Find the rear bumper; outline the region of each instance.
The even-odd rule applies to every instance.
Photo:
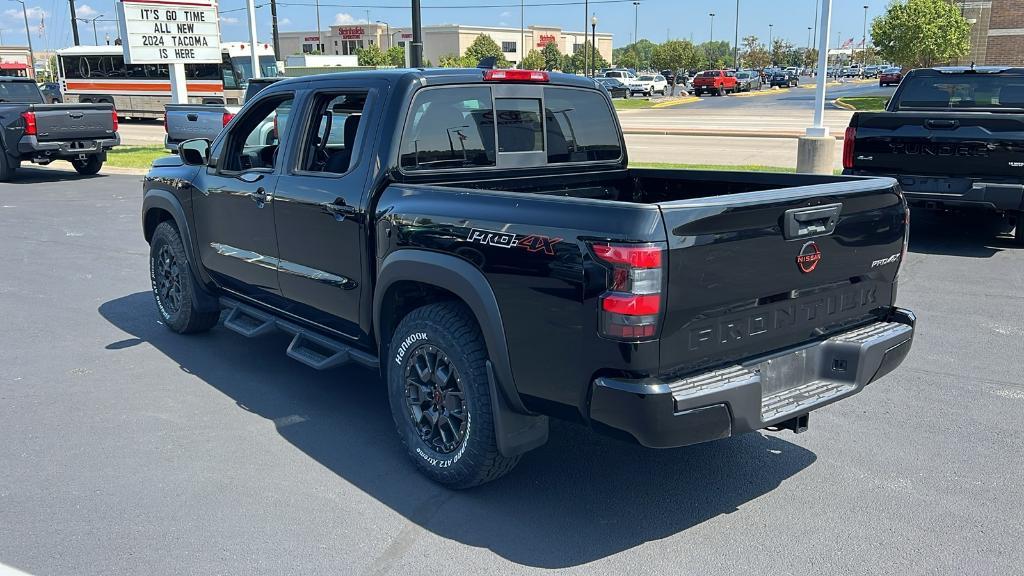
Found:
[[[909,205],[913,207],[946,208],[969,208],[1011,211],[1024,210],[1024,180],[987,181],[966,178],[935,176],[890,175],[898,180]],[[878,176],[878,174],[851,170],[851,174]]]
[[[678,447],[722,438],[778,425],[861,391],[865,386],[889,373],[901,363],[911,349],[916,319],[911,312],[896,308],[887,322],[880,322],[834,336],[818,343],[721,369],[672,381],[657,379],[631,380],[601,377],[592,383],[590,418],[595,427],[618,434],[625,433],[643,445],[656,448]]]
[[[22,157],[31,158],[47,158],[58,159],[77,158],[83,154],[88,155],[101,154],[120,144],[119,134],[115,132],[111,138],[73,140],[61,141],[39,141],[36,136],[23,136],[20,140],[18,146],[19,153]]]

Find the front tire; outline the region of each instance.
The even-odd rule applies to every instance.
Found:
[[[103,160],[101,156],[97,154],[89,156],[85,159],[75,159],[70,162],[78,174],[89,176],[97,174],[103,166]]]
[[[487,353],[479,327],[470,312],[460,303],[446,302],[423,306],[408,314],[399,324],[391,340],[385,360],[388,364],[387,381],[391,412],[400,438],[415,466],[428,478],[450,488],[468,488],[494,480],[508,473],[518,463],[519,457],[505,458],[498,450],[486,367]]]
[[[215,298],[202,290],[193,277],[179,232],[170,221],[164,221],[157,226],[150,241],[150,261],[151,285],[158,311],[165,325],[175,332],[183,334],[209,331],[219,320],[219,306]]]
[[[717,94],[719,96],[725,96],[726,92],[725,88],[724,86],[720,86],[718,89]]]

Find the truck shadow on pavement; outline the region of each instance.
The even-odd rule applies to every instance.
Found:
[[[909,250],[916,253],[949,255],[979,258],[990,258],[1001,251],[1018,249],[999,217],[991,213],[981,212],[965,212],[961,213],[945,212],[911,208],[911,228]]]
[[[402,515],[410,522],[375,561],[373,573],[386,573],[427,531],[466,545],[488,549],[509,561],[533,567],[562,568],[584,564],[678,533],[727,513],[769,492],[816,461],[816,454],[777,437],[755,433],[708,444],[673,450],[652,450],[600,436],[579,425],[553,421],[549,444],[526,455],[514,472],[497,481],[469,491],[450,491],[428,481],[417,472],[401,448],[389,411],[383,383],[374,371],[350,367],[319,373],[284,356],[288,338],[278,334],[250,340],[219,327],[204,335],[184,336],[174,334],[156,322],[151,295],[145,291],[102,303],[99,314],[132,337],[106,345],[112,354],[145,342],[235,401],[238,407],[274,422],[280,435],[297,448],[350,483]]]
[[[56,161],[52,167],[42,168],[24,164],[16,172],[12,179],[2,184],[15,186],[57,182],[92,180],[101,179],[107,176],[124,174],[106,173],[102,172],[96,175],[87,176],[78,174],[69,162]]]

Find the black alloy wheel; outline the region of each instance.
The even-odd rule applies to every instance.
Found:
[[[469,414],[459,372],[447,355],[437,347],[430,344],[423,344],[410,353],[405,363],[406,403],[409,416],[421,440],[439,454],[452,454],[463,444],[467,431]]]
[[[181,310],[182,296],[182,262],[179,262],[176,255],[168,244],[161,246],[153,262],[154,270],[154,287],[166,312],[171,315],[175,315]]]

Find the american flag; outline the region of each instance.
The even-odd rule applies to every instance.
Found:
[[[843,43],[840,47],[840,49],[845,49],[849,48],[853,45],[854,39],[855,38],[851,37]]]

